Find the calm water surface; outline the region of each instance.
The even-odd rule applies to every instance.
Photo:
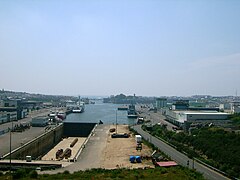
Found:
[[[94,122],[98,123],[100,119],[101,120],[102,120],[104,124],[111,124],[116,123],[116,116],[117,118],[117,123],[120,124],[134,124],[136,120],[127,118],[127,111],[117,111],[117,108],[123,105],[116,104],[104,103],[101,101],[96,101],[96,103],[95,104],[91,104],[85,105],[85,111],[82,113],[72,113],[68,115],[65,121],[70,122]]]

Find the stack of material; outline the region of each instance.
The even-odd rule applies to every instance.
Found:
[[[56,153],[56,159],[59,159],[63,152],[63,149],[59,149]]]
[[[70,147],[72,147],[77,143],[78,139],[79,138],[75,138],[71,144],[70,143]]]
[[[67,148],[59,157],[59,159],[64,159],[62,158],[68,159],[71,155],[71,151],[72,153],[71,149]]]

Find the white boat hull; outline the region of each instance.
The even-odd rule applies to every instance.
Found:
[[[72,112],[75,113],[81,113],[83,111],[79,109],[74,110],[73,108]]]

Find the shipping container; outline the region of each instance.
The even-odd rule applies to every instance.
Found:
[[[32,118],[32,122],[31,123],[33,127],[43,127],[48,125],[48,120],[49,122],[48,117],[44,116],[39,116],[37,117]]]

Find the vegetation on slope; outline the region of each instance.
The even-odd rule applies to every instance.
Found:
[[[175,146],[179,150],[186,153],[191,157],[197,157],[202,159],[206,162],[219,169],[225,172],[231,176],[240,177],[240,134],[232,132],[225,131],[219,128],[207,128],[197,129],[193,131],[191,135],[181,132],[182,133],[177,133],[167,130],[164,126],[154,125],[151,131],[151,134],[157,137],[161,137]],[[143,126],[143,129],[146,129],[146,126]]]
[[[145,169],[146,170],[140,169],[117,169],[111,170],[99,169],[95,169],[83,171],[76,172],[72,174],[71,174],[67,171],[60,173],[52,175],[44,174],[39,174],[35,171],[24,170],[24,169],[16,171],[13,175],[13,179],[40,179],[38,180],[45,179],[53,180],[58,179],[82,179],[103,180],[108,180],[115,179],[113,180],[122,179],[127,179],[131,180],[142,179],[151,179],[153,180],[158,179],[169,180],[167,179],[182,180],[200,180],[204,179],[202,175],[201,174],[187,168],[182,167],[178,166],[180,167],[165,168]],[[9,173],[4,175],[0,175],[0,179],[10,179]]]
[[[236,114],[232,114],[230,117],[230,120],[232,120],[233,124],[240,126],[240,113],[234,113]]]

